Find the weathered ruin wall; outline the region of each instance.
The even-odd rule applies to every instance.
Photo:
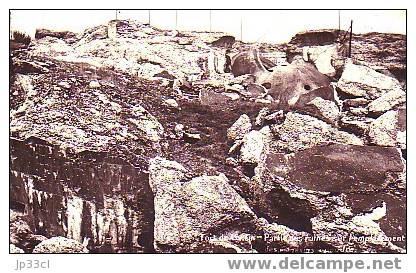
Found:
[[[29,221],[34,233],[48,236],[63,236],[83,242],[93,249],[110,240],[114,249],[127,249],[140,251],[143,247],[152,248],[153,223],[154,214],[153,197],[148,184],[148,175],[141,170],[118,158],[105,153],[88,152],[73,158],[64,154],[57,148],[37,138],[32,138],[26,141],[11,139],[10,144],[10,200],[12,209],[23,211],[28,214]]]

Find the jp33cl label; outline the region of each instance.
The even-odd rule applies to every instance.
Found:
[[[50,267],[50,261],[48,260],[28,259],[26,260],[16,260],[16,266],[14,270],[18,271],[26,269],[49,269]]]

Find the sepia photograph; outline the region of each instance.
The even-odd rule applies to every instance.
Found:
[[[35,10],[9,9],[9,254],[178,254],[286,254],[360,254],[407,254],[407,10],[217,10],[154,10]],[[238,264],[228,261],[230,269]],[[17,262],[16,268],[28,266]]]

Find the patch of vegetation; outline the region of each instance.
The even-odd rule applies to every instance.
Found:
[[[31,37],[28,35],[22,32],[18,31],[13,31],[12,35],[13,37],[13,41],[19,43],[26,44],[24,45],[29,45],[31,41]]]

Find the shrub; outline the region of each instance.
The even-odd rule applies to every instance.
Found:
[[[13,31],[13,39],[15,42],[22,43],[26,45],[29,45],[31,41],[31,37],[28,35],[19,31]]]

